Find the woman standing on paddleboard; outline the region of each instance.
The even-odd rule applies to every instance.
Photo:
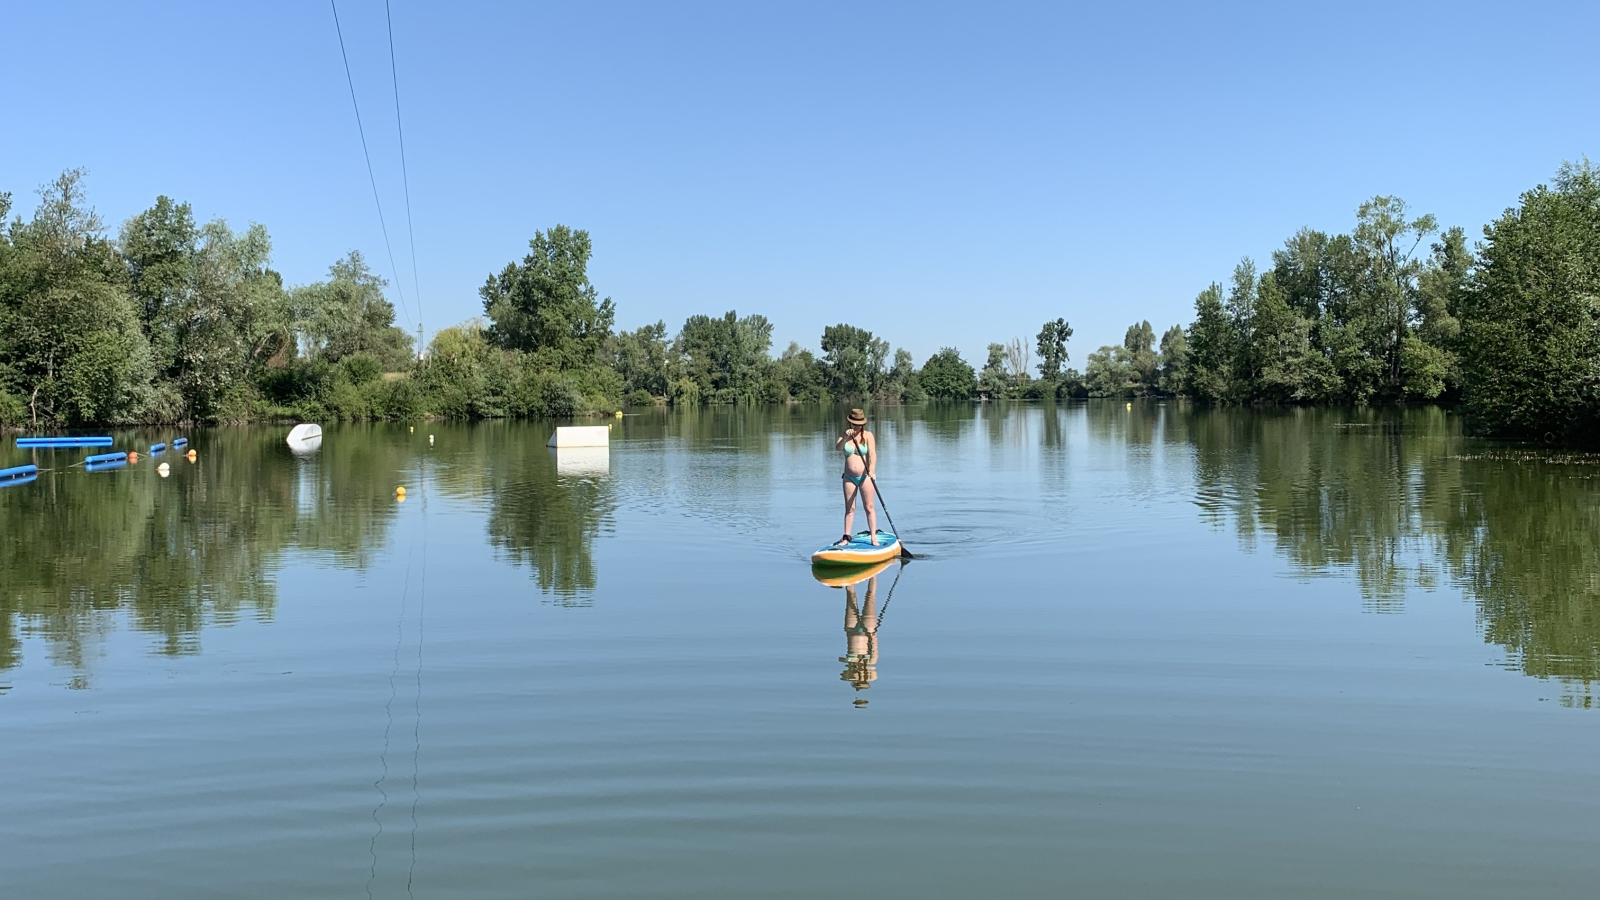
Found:
[[[843,536],[835,546],[844,547],[851,542],[856,499],[860,497],[866,513],[871,543],[875,546],[879,544],[872,484],[875,480],[877,457],[875,439],[872,433],[866,429],[866,417],[864,411],[858,408],[850,410],[847,419],[847,427],[836,440],[836,449],[844,454],[843,490],[845,503]]]

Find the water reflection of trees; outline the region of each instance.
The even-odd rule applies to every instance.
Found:
[[[373,548],[384,543],[395,506],[390,491],[408,453],[403,442],[375,440],[330,440],[316,457],[304,460],[289,455],[278,429],[223,429],[196,437],[196,464],[172,452],[114,472],[87,474],[80,469],[43,473],[37,482],[0,491],[0,520],[7,535],[0,545],[0,670],[20,664],[22,638],[35,635],[44,639],[54,660],[77,671],[79,684],[104,634],[122,617],[136,630],[157,636],[158,652],[175,655],[197,652],[202,627],[229,624],[244,616],[270,619],[276,606],[275,574],[289,549],[329,553],[340,564],[364,566]],[[44,466],[66,466],[81,456],[60,452],[39,459]],[[164,461],[172,467],[171,477],[159,479],[154,467]]]
[[[1589,687],[1600,675],[1600,459],[1555,453],[1496,449],[1462,438],[1457,420],[1434,408],[1401,411],[1301,410],[1270,414],[1237,411],[1182,411],[1167,437],[1193,446],[1198,498],[1204,516],[1219,523],[1231,521],[1244,541],[1267,539],[1296,567],[1308,572],[1352,571],[1371,609],[1399,609],[1408,590],[1449,582],[1460,585],[1474,602],[1486,641],[1502,646],[1525,674],[1564,681],[1574,693],[1564,700],[1589,705]]]
[[[560,474],[555,453],[544,446],[550,428],[535,424],[492,422],[469,426],[438,426],[450,445],[464,448],[460,452],[442,459],[432,478],[443,494],[464,499],[487,498],[486,532],[489,543],[507,560],[529,568],[538,587],[564,605],[589,605],[598,580],[592,549],[596,535],[609,528],[615,504],[610,476],[603,474]]]

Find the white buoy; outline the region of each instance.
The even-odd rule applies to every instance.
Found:
[[[547,443],[547,447],[556,448],[597,447],[609,447],[609,426],[566,426],[558,427]]]
[[[294,453],[308,453],[318,449],[322,440],[322,431],[319,424],[304,423],[294,427],[287,437],[287,444]]]

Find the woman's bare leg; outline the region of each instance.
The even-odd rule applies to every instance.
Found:
[[[861,492],[861,497],[865,508],[871,540],[874,545],[878,545],[876,516],[874,498],[875,486],[870,479],[863,483],[863,488]]]
[[[842,478],[845,509],[844,508],[843,531],[844,535],[849,536],[853,535],[852,530],[853,526],[855,503],[855,496],[858,488],[850,481]]]

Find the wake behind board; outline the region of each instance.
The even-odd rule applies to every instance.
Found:
[[[863,566],[895,558],[900,554],[900,544],[896,535],[879,530],[877,534],[878,545],[872,544],[869,533],[864,531],[856,534],[847,545],[829,544],[812,554],[811,560],[814,565],[830,565]]]

